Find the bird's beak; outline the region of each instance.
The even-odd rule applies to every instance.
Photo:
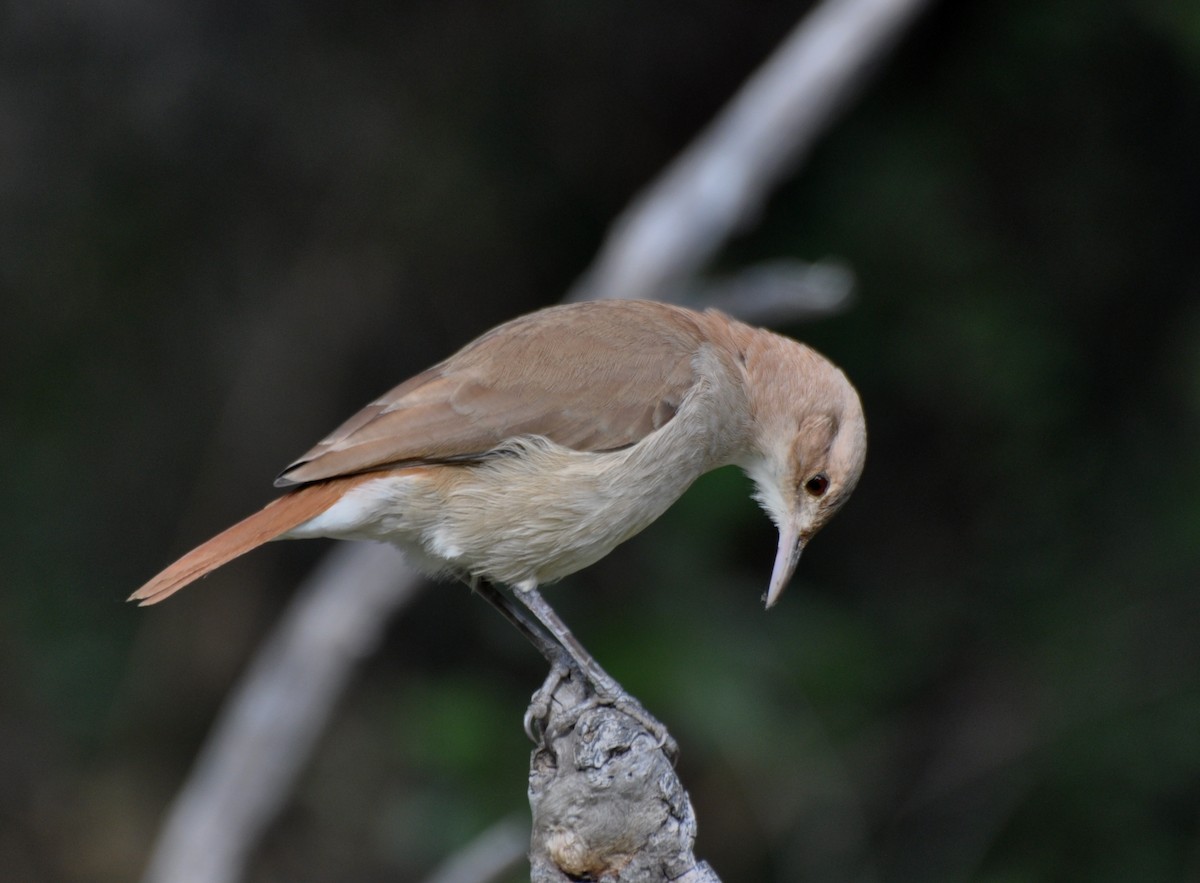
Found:
[[[765,597],[765,605],[768,609],[774,605],[789,582],[798,564],[805,540],[801,535],[799,526],[794,518],[789,518],[780,529],[779,543],[769,588]]]

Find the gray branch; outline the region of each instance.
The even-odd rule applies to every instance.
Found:
[[[545,688],[551,697],[540,743],[531,760],[529,795],[533,819],[530,855],[532,883],[569,883],[576,880],[603,880],[615,883],[721,883],[709,866],[696,860],[693,851],[697,823],[688,797],[661,742],[641,721],[612,706],[599,704],[576,672],[552,672]]]
[[[419,581],[391,549],[354,543],[332,551],[298,594],[222,711],[204,749],[169,811],[144,877],[145,883],[232,883],[242,877],[247,856],[287,798],[334,706],[360,659],[374,650],[384,624],[411,598]],[[884,52],[927,0],[826,0],[803,21],[709,127],[617,220],[594,264],[570,295],[571,300],[617,296],[677,299],[696,294],[693,281],[729,238],[756,218],[774,185],[800,161]],[[813,275],[811,267],[775,268],[704,286],[699,298],[754,321],[801,317],[838,308],[849,295],[848,275]],[[643,760],[643,740],[597,710],[598,717],[580,718],[572,744],[551,747],[561,773],[579,774],[578,760],[590,751],[614,769]],[[689,865],[692,816],[681,787],[665,770],[661,794],[637,799],[659,801],[687,848],[668,864],[687,883],[714,883],[716,877],[703,863]],[[547,831],[564,829],[563,799],[547,780],[546,798],[533,806],[544,846]],[[625,739],[630,740],[627,762],[611,747]],[[536,869],[550,851],[539,846],[533,857]],[[577,744],[588,733],[601,740],[588,747]],[[587,848],[611,856],[613,845]]]
[[[857,91],[865,75],[900,36],[928,0],[826,0],[809,13],[700,136],[616,220],[595,262],[568,299],[670,297],[704,269],[730,237],[757,219],[769,194],[785,175],[794,169]]]
[[[853,301],[854,275],[848,266],[834,262],[808,263],[792,260],[780,260],[754,265],[731,276],[698,280],[685,291],[683,302],[696,309],[715,308],[752,324],[771,325],[827,317],[848,308]]]

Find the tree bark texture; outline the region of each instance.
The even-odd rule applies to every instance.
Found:
[[[618,708],[598,702],[574,671],[562,676],[553,671],[543,690],[551,697],[540,740],[530,759],[529,796],[533,818],[530,855],[532,883],[568,883],[585,880],[613,883],[720,883],[715,873],[692,853],[698,825],[687,793],[679,779],[661,738],[650,732],[642,722]]]

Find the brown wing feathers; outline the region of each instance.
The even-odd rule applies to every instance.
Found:
[[[634,444],[668,421],[694,382],[692,360],[706,336],[692,313],[661,304],[638,302],[603,302],[548,309],[500,326],[438,365],[400,385],[352,417],[282,473],[275,484],[285,486],[389,466],[458,460],[481,454],[517,435],[540,435],[566,447],[584,451],[614,450]]]

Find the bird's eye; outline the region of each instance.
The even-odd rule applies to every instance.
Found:
[[[815,497],[820,497],[827,491],[829,484],[829,478],[823,473],[819,473],[806,481],[804,486],[806,491],[811,495]]]

